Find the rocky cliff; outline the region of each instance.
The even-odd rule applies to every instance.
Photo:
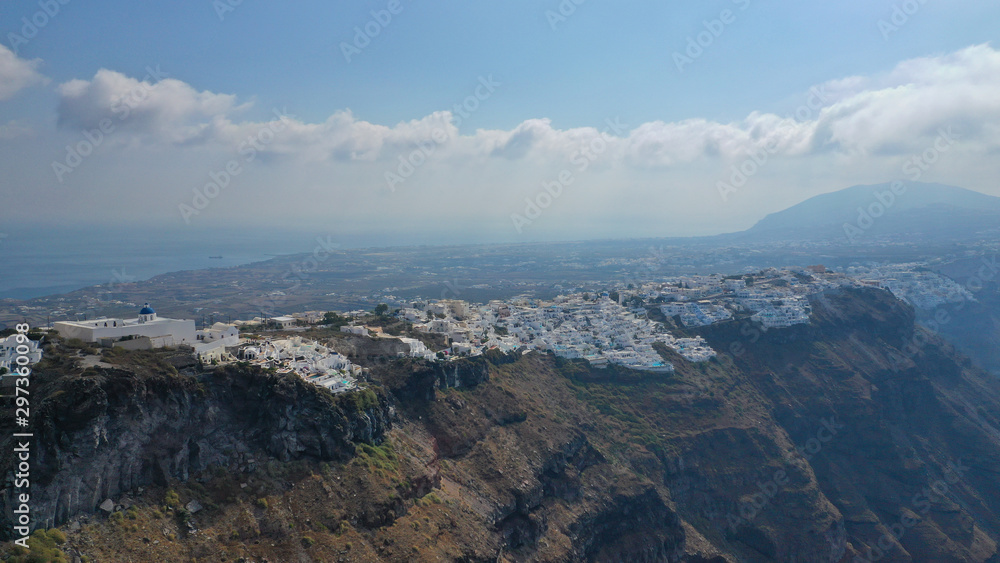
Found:
[[[914,311],[882,290],[851,290],[818,297],[811,324],[770,331],[742,319],[699,330],[720,353],[716,360],[695,365],[663,349],[678,371],[665,375],[590,366],[537,353],[488,356],[445,363],[382,361],[371,366],[376,393],[335,400],[292,379],[231,368],[193,378],[120,370],[90,371],[49,392],[43,423],[45,510],[55,522],[106,498],[150,484],[127,519],[99,518],[70,535],[66,550],[100,560],[391,561],[683,561],[696,562],[997,561],[1000,536],[1000,383],[914,322]],[[162,513],[165,489],[205,506],[194,528],[184,511]]]
[[[36,523],[46,527],[58,525],[76,514],[94,511],[106,499],[116,499],[141,487],[186,480],[213,465],[224,467],[236,473],[253,471],[256,465],[270,459],[286,461],[299,459],[344,460],[354,455],[354,442],[379,443],[391,426],[394,410],[388,397],[373,394],[357,402],[334,397],[294,376],[274,374],[251,368],[232,366],[196,377],[149,373],[117,368],[91,369],[80,375],[68,375],[43,383],[36,392],[45,399],[37,407],[32,506]],[[7,493],[0,500],[0,512],[10,518],[13,504]]]
[[[881,290],[853,290],[824,295],[815,300],[812,324],[769,332],[743,322],[718,325],[702,331],[712,345],[731,352],[726,356],[728,394],[754,398],[736,422],[677,440],[684,468],[668,475],[668,483],[684,515],[704,522],[708,535],[718,529],[719,545],[730,545],[733,553],[746,560],[909,561],[991,561],[998,558],[996,541],[1000,538],[1000,383],[957,354],[943,342],[914,324],[914,311]],[[730,456],[714,453],[723,444]]]

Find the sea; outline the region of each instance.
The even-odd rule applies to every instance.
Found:
[[[347,231],[336,225],[277,229],[264,223],[249,223],[243,226],[192,228],[161,228],[114,224],[83,227],[45,228],[4,224],[0,220],[0,299],[9,298],[22,300],[66,293],[91,286],[142,281],[161,274],[179,271],[231,267],[267,260],[280,256],[314,252],[318,247],[343,249],[416,247],[430,245],[484,243],[490,239],[488,235],[463,234],[459,238],[449,231],[419,232],[372,230],[367,232]]]
[[[282,255],[310,252],[317,246],[315,235],[296,232],[276,232],[261,228],[250,228],[238,230],[204,230],[196,232],[133,228],[49,229],[34,229],[30,228],[0,228],[0,298],[27,299],[69,292],[96,285],[140,281],[169,272],[236,266],[270,259]]]

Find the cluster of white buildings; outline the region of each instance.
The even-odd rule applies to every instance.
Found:
[[[217,361],[245,360],[266,367],[274,367],[281,373],[295,373],[306,380],[335,392],[345,391],[356,387],[355,376],[361,372],[361,367],[353,364],[344,356],[312,341],[297,337],[264,341],[248,345],[240,338],[238,325],[219,322],[197,331],[193,320],[160,318],[147,303],[135,319],[105,318],[82,321],[65,321],[53,323],[53,327],[64,338],[78,338],[83,341],[133,349],[145,349],[185,345],[192,348],[196,356],[204,362]],[[276,317],[278,326],[293,326],[298,319]]]
[[[487,305],[474,305],[458,300],[441,300],[420,304],[420,308],[408,307],[400,310],[399,317],[412,322],[414,330],[446,336],[450,344],[445,353],[453,356],[481,354],[483,348],[498,348],[505,352],[520,348],[521,342],[513,336],[499,334],[495,329],[500,318],[509,314],[509,304],[499,301],[494,301]],[[413,346],[410,355],[414,355]],[[426,351],[433,356],[432,351]]]
[[[42,351],[37,341],[26,339],[21,335],[22,342],[18,342],[19,335],[13,334],[5,338],[0,339],[0,368],[5,369],[8,373],[12,372],[18,367],[17,360],[19,356],[27,356],[28,365],[32,365],[40,361],[42,357]],[[19,347],[21,353],[18,352]]]
[[[361,373],[362,367],[352,363],[344,356],[316,342],[297,336],[284,339],[266,340],[242,347],[238,352],[238,358],[264,368],[275,368],[278,373],[295,373],[307,381],[337,393],[356,388],[355,376]]]
[[[53,323],[52,327],[65,339],[75,338],[90,343],[134,349],[147,349],[185,345],[193,348],[196,356],[204,362],[227,359],[226,347],[239,345],[239,332],[237,326],[216,322],[212,327],[197,331],[194,320],[159,317],[147,302],[140,310],[135,319],[116,318],[102,318],[80,321],[62,321]]]
[[[821,266],[815,266],[799,271],[768,269],[756,275],[752,283],[743,278],[715,276],[695,276],[670,279],[658,284],[647,284],[636,291],[645,298],[665,302],[660,309],[666,317],[678,316],[685,327],[703,326],[731,319],[736,312],[750,312],[753,320],[768,328],[781,328],[809,322],[811,311],[808,296],[831,288],[863,285],[857,281],[842,274],[828,272]]]
[[[383,333],[380,327],[373,328],[362,325],[345,325],[340,327],[340,332],[369,337],[375,337],[392,338],[400,341],[407,347],[407,351],[401,354],[403,356],[426,359],[430,360],[436,358],[435,353],[428,348],[423,342],[418,339],[403,337],[390,336]]]
[[[811,309],[807,295],[801,292],[797,292],[793,289],[772,287],[758,292],[748,288],[737,291],[736,296],[731,302],[737,306],[753,312],[752,319],[760,323],[767,328],[778,328],[807,323],[810,317]]]
[[[640,370],[668,372],[674,370],[670,362],[665,362],[653,346],[654,342],[670,340],[670,335],[664,331],[662,325],[635,314],[611,299],[606,294],[595,300],[585,299],[581,293],[558,297],[550,302],[530,303],[510,307],[508,315],[498,320],[498,326],[504,327],[522,345],[530,349],[549,350],[559,356],[569,358],[584,358],[597,365],[603,364],[602,360]]]
[[[495,301],[479,306],[452,300],[431,302],[420,308],[412,307],[401,309],[400,316],[415,323],[414,329],[446,335],[451,341],[450,353],[477,355],[484,349],[497,348],[504,352],[518,349],[550,351],[563,358],[585,358],[596,367],[611,363],[623,365],[633,369],[660,372],[673,372],[673,365],[663,359],[653,346],[654,342],[662,342],[691,361],[706,361],[716,354],[701,338],[679,339],[667,332],[662,325],[646,318],[644,309],[631,310],[611,299],[606,293],[594,300],[584,293],[560,296],[551,301],[538,301],[527,298],[516,298],[509,301]]]
[[[435,358],[435,353],[428,348],[423,342],[418,339],[403,337],[398,337],[408,348],[407,356],[411,357],[431,360]]]
[[[885,288],[915,306],[926,308],[973,297],[965,288],[950,279],[906,263],[875,268],[849,268],[847,274],[827,272],[821,265],[795,271],[770,269],[747,276],[698,275],[669,278],[662,281],[618,289],[617,301],[606,293],[594,297],[585,293],[571,293],[546,302],[524,297],[482,305],[456,300],[434,300],[401,308],[397,316],[411,323],[415,330],[444,335],[449,345],[440,352],[450,356],[477,355],[491,347],[506,352],[520,349],[549,351],[564,358],[584,358],[597,367],[614,363],[638,370],[669,372],[675,368],[654,349],[654,343],[661,342],[690,362],[709,361],[716,353],[701,337],[677,338],[663,324],[649,320],[643,307],[630,309],[622,303],[643,304],[659,303],[661,312],[669,318],[678,317],[684,327],[700,327],[732,319],[738,312],[771,329],[810,322],[809,295],[833,288],[848,286],[875,286]],[[53,323],[62,337],[135,349],[184,345],[192,346],[202,361],[239,359],[297,374],[307,380],[336,392],[356,387],[355,376],[363,369],[322,344],[296,337],[251,343],[240,339],[238,324],[219,323],[197,331],[193,320],[161,318],[146,304],[135,319],[109,318]],[[246,323],[267,323],[280,329],[323,321],[324,312],[310,311],[284,317],[258,318]],[[434,360],[438,353],[418,339],[401,337],[407,356]],[[388,337],[377,328],[349,324],[340,331],[371,337]],[[0,341],[0,367],[7,367],[14,356],[6,341]],[[347,313],[356,317],[365,312]],[[40,349],[30,352],[40,357]]]
[[[135,319],[113,318],[102,318],[80,321],[63,321],[53,323],[52,327],[65,339],[77,338],[85,342],[107,344],[135,340],[140,341],[128,347],[157,348],[167,346],[187,345],[192,346],[197,343],[197,333],[194,320],[159,317],[147,302],[140,310],[138,315]]]
[[[696,302],[677,301],[661,305],[661,312],[667,317],[678,316],[685,327],[691,327],[704,326],[732,318],[732,314],[725,306],[706,300],[701,300]]]
[[[230,358],[226,348],[236,346],[240,343],[239,328],[231,324],[218,322],[206,329],[196,331],[196,341],[194,347],[196,356],[204,362],[222,361]]]
[[[920,263],[882,265],[878,267],[848,267],[848,272],[859,279],[890,291],[898,298],[920,309],[930,310],[945,304],[976,299],[968,289],[952,279],[922,268]]]

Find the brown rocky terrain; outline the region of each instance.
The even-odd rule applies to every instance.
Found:
[[[71,560],[128,561],[997,561],[1000,527],[1000,385],[914,322],[913,311],[884,291],[834,293],[816,301],[811,324],[769,332],[741,321],[707,327],[701,332],[720,353],[719,359],[696,365],[662,351],[677,367],[676,374],[648,374],[613,368],[601,370],[541,354],[494,355],[446,363],[395,361],[374,363],[368,390],[335,397],[292,378],[236,366],[198,373],[151,352],[106,359],[113,367],[78,367],[65,343],[50,344],[36,381],[40,456],[36,516],[67,534],[59,549]],[[356,357],[377,356],[356,342]],[[0,508],[11,517],[9,493]],[[9,548],[10,561],[27,560]],[[98,507],[110,497],[110,513]]]

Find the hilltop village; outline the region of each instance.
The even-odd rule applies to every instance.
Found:
[[[874,268],[852,268],[847,272],[832,272],[820,265],[794,269],[768,269],[745,275],[693,275],[672,277],[649,283],[627,284],[601,292],[572,292],[546,300],[525,296],[479,304],[453,299],[397,299],[387,294],[375,313],[361,310],[342,313],[311,311],[227,323],[217,322],[197,330],[194,320],[162,318],[147,303],[135,319],[109,318],[55,322],[50,326],[63,337],[106,346],[130,349],[189,346],[198,361],[207,364],[246,362],[283,373],[292,373],[336,393],[354,389],[365,370],[331,347],[296,333],[339,320],[335,326],[342,334],[399,340],[403,351],[398,355],[435,361],[478,355],[488,350],[550,352],[566,359],[583,359],[598,368],[614,364],[641,371],[669,373],[675,368],[656,345],[665,346],[688,362],[704,362],[716,357],[716,351],[689,330],[716,323],[745,319],[760,325],[763,330],[780,329],[808,322],[811,314],[810,295],[841,287],[880,287],[919,308],[973,297],[955,281],[921,268],[920,264],[903,264]],[[392,318],[406,325],[407,335],[385,333],[376,321]],[[0,361],[7,357],[0,349]]]

